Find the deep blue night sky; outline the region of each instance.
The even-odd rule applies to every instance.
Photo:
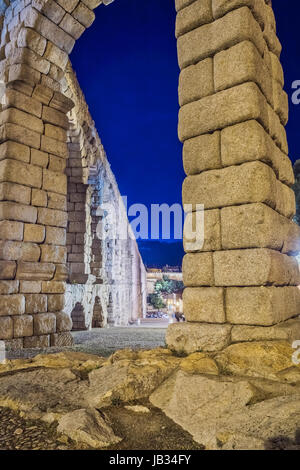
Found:
[[[181,148],[177,135],[178,99],[177,93],[179,69],[177,63],[176,41],[174,36],[175,18],[174,0],[117,0],[107,7],[100,6],[96,12],[96,19],[92,27],[88,29],[75,47],[71,59],[97,127],[119,185],[122,195],[127,195],[130,203],[181,203],[181,186],[184,175],[182,167]]]
[[[117,0],[107,7],[100,6],[96,11],[96,20],[77,43],[71,57],[72,62],[119,185],[122,196],[127,194],[129,203],[145,203],[148,207],[152,203],[181,203],[181,187],[184,176],[182,165],[181,146],[177,137],[178,100],[177,93],[179,69],[177,63],[176,43],[174,32],[176,15],[173,0]],[[282,61],[285,72],[285,88],[291,98],[291,83],[300,78],[300,32],[298,24],[297,0],[288,0],[289,8],[283,0],[272,0],[277,20],[278,34],[283,46]],[[287,128],[290,150],[290,156],[293,161],[300,157],[300,144],[298,140],[298,125],[300,118],[300,106],[295,106],[290,102],[290,119]]]

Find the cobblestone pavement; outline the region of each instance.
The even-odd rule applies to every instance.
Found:
[[[71,450],[75,448],[63,442],[62,442],[56,432],[56,426],[50,426],[39,421],[30,421],[22,419],[16,412],[6,408],[0,408],[0,450]]]
[[[165,340],[166,328],[163,328],[147,326],[148,327],[118,327],[112,328],[94,329],[90,331],[73,332],[74,342],[74,346],[70,348],[60,348],[23,350],[10,352],[6,356],[11,359],[18,358],[33,357],[38,354],[53,353],[67,350],[80,351],[107,357],[117,350],[126,348],[141,349],[152,349],[158,347],[165,347]]]

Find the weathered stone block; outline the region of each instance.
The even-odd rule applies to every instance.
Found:
[[[56,318],[55,314],[51,313],[41,313],[33,316],[34,322],[34,334],[35,336],[46,335],[53,333],[55,333],[56,329]]]
[[[25,294],[26,302],[26,313],[29,314],[40,313],[47,312],[47,295],[39,294],[27,294],[26,296]]]
[[[52,312],[56,312],[63,311],[65,306],[65,296],[62,294],[49,294],[48,297],[48,310]]]
[[[32,11],[32,8],[25,8],[21,13],[21,21],[23,21],[25,27],[33,28],[39,33],[52,42],[57,46],[63,49],[65,52],[70,53],[75,44],[75,40],[69,35],[47,18],[36,11],[37,10]]]
[[[244,41],[234,46],[215,55],[213,67],[214,73],[214,79],[215,91],[221,91],[239,84],[247,82],[253,82],[257,84],[268,101],[272,106],[273,102],[273,97],[272,78],[269,70],[263,59],[254,44],[249,41]]]
[[[239,166],[235,166],[218,170],[213,170],[196,175],[188,176],[185,180],[183,186],[183,204],[204,204],[206,209],[210,209],[227,206],[258,202],[264,202],[272,207],[276,207],[276,178],[274,172],[266,165],[260,162],[250,162]]]
[[[266,23],[271,21],[272,26],[275,28],[275,19],[269,17],[267,10],[266,1],[256,0],[212,0],[212,9],[214,18],[219,18],[230,12],[230,11],[241,7],[246,5],[252,11],[253,15],[263,29],[263,28]]]
[[[41,225],[33,224],[25,224],[24,233],[24,241],[27,242],[41,243],[44,241],[45,237],[45,227]]]
[[[33,294],[37,294],[41,293],[41,285],[42,285],[41,281],[20,281],[20,288],[20,293]],[[18,282],[19,282],[19,281],[15,281]]]
[[[40,207],[46,207],[47,205],[47,192],[41,190],[33,189],[32,190],[32,205]]]
[[[40,336],[33,336],[24,338],[24,348],[29,349],[42,349],[50,347],[50,335],[44,335]]]
[[[176,34],[175,32],[177,38],[182,35],[196,28],[205,24],[213,21],[211,2],[210,0],[196,0],[196,1],[187,6],[183,9],[177,14],[176,23]]]
[[[59,193],[64,195],[67,194],[67,179],[66,175],[48,170],[44,169],[43,172],[43,190],[55,192]]]
[[[9,159],[5,159],[0,162],[0,182],[8,182],[26,185],[31,187],[40,188],[42,184],[42,173],[41,169],[35,166],[14,160]]]
[[[168,348],[179,353],[190,354],[199,351],[204,351],[209,352],[220,351],[230,344],[230,334],[232,326],[227,324],[221,325],[202,323],[191,323],[187,322],[183,323],[169,325],[166,335],[166,341]]]
[[[70,15],[67,13],[63,18],[59,25],[61,29],[67,33],[75,39],[77,39],[82,35],[85,30],[84,26],[82,26],[79,22],[75,20],[72,15]]]
[[[61,227],[65,228],[67,227],[68,217],[67,212],[56,210],[44,208],[39,208],[38,211],[38,223],[44,225],[48,225]]]
[[[67,134],[65,130],[60,127],[52,125],[53,124],[46,124],[45,127],[45,135],[56,140],[60,141],[65,143],[67,140]],[[53,153],[52,151],[51,149],[51,153]]]
[[[67,209],[67,199],[64,195],[56,193],[48,192],[48,208],[51,209],[55,209],[63,211],[66,211]]]
[[[53,95],[53,90],[46,86],[41,84],[37,84],[34,88],[32,95],[32,97],[39,101],[39,102],[43,104],[48,105]]]
[[[48,153],[35,149],[31,149],[31,163],[34,165],[41,166],[39,167],[45,168],[47,167],[49,159],[49,157]]]
[[[222,168],[220,148],[220,132],[217,131],[212,134],[208,134],[186,140],[183,147],[183,157],[184,169],[187,175],[191,175],[198,174],[204,171],[209,170]]]
[[[285,321],[276,325],[268,327],[240,325],[233,326],[231,336],[234,343],[244,342],[259,341],[270,341],[279,340],[288,341],[290,344],[299,339],[300,335],[300,322],[298,318],[294,320]]]
[[[32,261],[38,261],[40,257],[40,249],[37,244],[29,243],[16,242],[5,240],[7,241],[0,241],[0,257],[4,260],[13,261],[11,260]]]
[[[265,44],[260,26],[255,20],[251,12],[246,6],[229,13],[225,16],[213,22],[195,29],[178,38],[178,56],[180,68],[184,68],[191,64],[195,63],[220,51],[228,48],[236,44],[245,40],[253,41],[262,56],[264,50]]]
[[[0,221],[0,239],[3,240],[9,240],[22,241],[23,239],[24,224],[19,222],[7,221]]]
[[[31,281],[35,281],[50,280],[53,278],[55,270],[55,265],[51,263],[40,263],[42,262],[37,263],[19,262],[18,265],[16,277],[18,279]]]
[[[41,261],[43,262],[60,263],[65,263],[67,258],[67,252],[66,247],[53,245],[42,245],[41,248]]]
[[[222,248],[225,250],[241,248],[268,248],[280,251],[284,243],[287,239],[292,222],[279,214],[265,204],[257,203],[259,204],[250,204],[238,206],[228,207],[221,209],[221,218]]]
[[[68,346],[72,346],[74,343],[73,338],[70,332],[64,332],[66,333],[51,334],[51,346],[61,347]]]
[[[1,112],[0,119],[0,126],[6,123],[12,123],[35,132],[42,135],[44,128],[43,121],[35,116],[15,108],[9,108]]]
[[[213,69],[213,60],[209,58],[202,61],[195,65],[192,65],[182,70],[179,79],[179,101],[180,107],[188,103],[198,100],[202,98],[214,94]]]
[[[29,163],[30,161],[30,149],[29,147],[16,142],[10,141],[6,141],[0,145],[0,160],[7,158],[9,159],[13,159],[25,162],[25,163]]]
[[[62,312],[58,312],[57,314],[56,312],[56,325],[57,331],[58,333],[67,332],[71,331],[72,327],[72,320],[68,314]]]
[[[285,254],[290,254],[288,255],[296,256],[300,251],[300,227],[295,223],[291,221],[287,221],[289,222],[286,225],[286,232],[283,246],[281,251]]]
[[[269,326],[277,324],[295,316],[299,315],[300,310],[299,303],[300,293],[297,287],[261,287],[251,287],[241,288],[235,287],[226,289],[226,319],[232,324],[239,324]]]
[[[299,285],[300,283],[298,263],[296,259],[272,250],[262,248],[260,249],[232,250],[215,252],[213,255],[215,284],[217,286],[258,286],[275,285],[279,286],[292,285]]]
[[[6,123],[0,127],[0,137],[1,141],[7,141],[5,140],[13,141],[38,149],[40,148],[41,135],[33,131],[23,127],[12,123]]]
[[[45,51],[47,42],[46,39],[32,29],[26,28],[22,28],[19,33],[18,35],[18,39],[17,41],[18,47],[27,47],[31,49],[41,56],[43,56],[43,55]]]
[[[257,121],[251,120],[223,129],[221,133],[221,158],[223,166],[238,165],[242,163],[258,160],[260,160],[272,166],[278,178],[284,183],[290,186],[294,184],[294,175],[290,159],[280,150],[265,130]]]
[[[224,288],[207,287],[202,288],[186,288],[183,293],[184,311],[187,322],[223,323],[226,322],[225,314],[224,295]]]
[[[15,317],[13,318],[14,338],[16,338],[29,337],[33,335],[33,317],[29,315],[20,315],[22,316]]]
[[[0,295],[4,294],[8,295],[9,294],[14,294],[18,293],[19,287],[19,281],[8,281],[2,280],[4,281],[0,281]]]
[[[42,282],[42,292],[45,293],[51,294],[52,293],[62,294],[65,293],[66,289],[66,285],[65,282],[53,281],[50,281],[46,282]]]
[[[41,148],[42,150],[56,155],[62,158],[68,158],[68,151],[67,144],[65,143],[47,136],[42,136],[41,144]]]
[[[22,221],[31,223],[35,223],[37,218],[37,208],[29,206],[10,202],[0,202],[0,220],[6,219],[11,220]]]
[[[268,124],[269,122],[268,130],[270,135],[274,140],[278,147],[287,155],[289,150],[288,145],[286,133],[284,126],[282,125],[278,116],[270,105],[267,105],[268,115],[269,113]]]
[[[67,160],[63,158],[58,157],[53,155],[50,155],[48,169],[55,172],[64,173],[64,172],[66,168],[66,164]]]
[[[16,202],[24,204],[22,205],[26,205],[30,204],[31,194],[31,188],[24,186],[18,185],[11,183],[0,183],[0,200],[5,201]]]
[[[1,295],[0,298],[0,316],[4,316],[21,315],[25,313],[25,297],[22,295],[18,294],[15,294],[11,295]]]
[[[67,281],[68,277],[68,270],[66,266],[67,265],[61,264],[60,265],[56,265],[56,270],[54,278],[55,281]]]
[[[65,246],[66,244],[66,230],[61,228],[55,227],[47,227],[46,230],[46,238],[45,243],[48,244],[58,245]]]
[[[12,318],[7,316],[8,317],[2,316],[4,317],[0,317],[0,340],[4,340],[11,339],[14,337],[13,334],[13,320]]]
[[[210,252],[205,253],[190,253],[184,256],[183,261],[183,279],[185,286],[189,287],[206,286],[213,286],[214,284],[213,254]]]
[[[186,252],[211,251],[221,250],[221,227],[220,210],[207,210],[207,211],[187,213],[185,221],[183,239],[184,249]]]
[[[252,119],[257,119],[267,130],[269,125],[269,120],[267,102],[263,95],[255,83],[248,82],[204,98],[195,102],[186,104],[180,109],[179,116],[179,125],[178,129],[179,135],[179,139],[183,142],[188,139],[236,124],[245,121]]]
[[[1,280],[5,280],[14,279],[14,278],[16,274],[16,263],[13,261],[0,261],[0,278]]]
[[[288,123],[289,108],[288,96],[287,94],[282,88],[282,87],[278,82],[274,80],[273,83],[273,93],[274,109],[277,114],[278,115],[281,122],[284,126]]]
[[[56,46],[52,43],[48,41],[46,50],[44,56],[44,57],[57,66],[64,70],[67,64],[68,60],[68,54],[67,54],[60,48]],[[50,100],[49,101],[44,104],[49,104]]]
[[[284,75],[282,66],[279,59],[278,58],[275,54],[269,51],[270,62],[272,73],[273,79],[277,81],[283,88],[284,84]]]
[[[69,126],[69,122],[67,116],[63,113],[59,111],[47,106],[43,106],[43,109],[42,118],[45,123],[53,124],[54,125],[62,128],[66,130],[68,130]]]
[[[186,7],[195,1],[196,0],[175,0],[175,7],[177,12]]]
[[[9,67],[9,74],[8,78],[9,82],[18,81],[23,81],[28,84],[32,86],[40,82],[41,76],[40,72],[34,69],[28,65],[24,63],[22,64],[14,64]]]
[[[5,345],[6,351],[17,351],[23,349],[23,338],[17,338],[19,339],[15,339],[7,340],[5,341]]]

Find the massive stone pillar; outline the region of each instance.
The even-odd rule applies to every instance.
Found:
[[[220,0],[176,0],[177,15],[176,32],[178,40],[178,57],[181,70],[179,84],[179,136],[183,144],[183,157],[186,176],[183,186],[183,203],[189,205],[186,224],[196,223],[197,204],[204,204],[204,245],[189,237],[184,240],[186,254],[183,261],[184,293],[184,312],[188,323],[169,326],[167,337],[168,347],[181,352],[221,350],[233,342],[273,339],[300,339],[300,322],[296,318],[300,312],[299,291],[296,286],[300,284],[298,264],[294,256],[300,249],[300,228],[291,221],[295,213],[295,198],[291,187],[295,181],[289,157],[285,128],[288,118],[288,98],[283,89],[284,79],[280,59],[281,46],[276,35],[275,18],[269,1],[261,0],[230,1]]]
[[[108,201],[118,205],[119,191],[83,95],[69,63],[69,55],[77,40],[95,19],[94,9],[101,4],[108,5],[112,0],[73,1],[67,0],[6,0],[0,1],[1,42],[0,47],[0,91],[4,92],[0,114],[0,340],[5,340],[7,348],[61,346],[71,344],[71,314],[84,329],[91,327],[95,302],[101,308],[105,325],[112,283],[117,296],[119,278],[107,280],[106,267],[102,261],[103,250],[110,251],[114,249],[97,238],[97,205],[101,199],[101,175],[107,179]],[[126,309],[121,317],[124,324],[130,317],[132,285],[127,284],[119,294],[126,298]],[[127,262],[131,257],[128,250],[124,254],[122,275],[126,278],[126,269],[132,271]],[[126,213],[122,218],[122,222],[127,228],[128,222]],[[111,312],[112,316],[119,316],[120,309]],[[93,183],[89,178],[95,170]]]

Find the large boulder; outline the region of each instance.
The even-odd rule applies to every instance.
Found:
[[[118,352],[111,357],[100,369],[96,369],[89,373],[89,389],[86,397],[86,401],[89,406],[98,408],[120,403],[124,403],[148,397],[175,369],[179,367],[180,359],[174,357],[168,350],[159,350],[135,352],[128,350]]]
[[[225,374],[256,377],[260,377],[277,381],[296,382],[300,382],[300,367],[295,365],[292,360],[295,351],[288,342],[282,341],[265,341],[263,342],[239,343],[231,345],[221,352],[216,355],[215,359],[219,367]]]
[[[58,368],[60,369],[36,368],[7,374],[0,377],[0,406],[5,407],[9,407],[23,414],[30,418],[37,419],[51,416],[52,421],[66,412],[84,405],[84,397],[88,387],[87,381],[82,381],[74,372],[69,369]]]
[[[161,409],[170,418],[193,436],[194,440],[203,445],[208,449],[264,449],[268,441],[283,435],[287,438],[292,439],[300,425],[300,388],[295,389],[288,385],[283,389],[280,384],[274,383],[263,384],[261,380],[248,380],[244,378],[220,376],[197,375],[188,373],[181,370],[176,372],[150,395],[150,402],[155,406]],[[287,392],[286,396],[275,396]],[[279,388],[276,393],[274,386]],[[268,399],[268,395],[274,397]]]
[[[95,448],[103,448],[119,442],[123,440],[115,435],[105,415],[101,415],[96,409],[79,409],[65,414],[59,421],[57,431],[69,437],[78,444],[83,444]]]

